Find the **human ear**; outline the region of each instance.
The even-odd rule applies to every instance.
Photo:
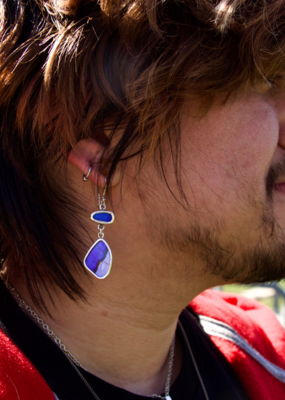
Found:
[[[101,159],[102,149],[103,151],[102,145],[92,138],[82,139],[70,150],[68,157],[68,161],[79,169],[82,173],[82,177],[88,173],[90,167],[92,167],[89,177],[89,179],[95,183],[100,187],[104,187],[106,182],[106,178],[108,174],[109,170],[109,165],[108,160],[103,160],[104,165],[100,165]],[[114,186],[119,183],[121,177],[121,173],[118,167],[115,172],[109,185]]]

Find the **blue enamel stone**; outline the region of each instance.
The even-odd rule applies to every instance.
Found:
[[[104,224],[105,223],[111,223],[113,218],[112,214],[109,212],[100,211],[92,214],[92,219],[97,222],[100,223]]]
[[[100,279],[104,279],[109,273],[111,268],[111,259],[112,257],[108,247],[104,240],[98,240],[92,248],[84,261],[85,265],[96,277]]]

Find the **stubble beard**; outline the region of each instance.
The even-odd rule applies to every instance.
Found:
[[[196,261],[201,265],[200,270],[201,276],[208,274],[214,275],[221,284],[230,283],[241,283],[246,284],[280,280],[285,278],[285,236],[283,230],[277,223],[272,211],[272,207],[267,207],[262,216],[260,222],[260,227],[255,238],[254,242],[250,243],[244,238],[228,240],[227,242],[221,240],[220,230],[217,224],[216,228],[206,228],[198,224],[187,229],[180,229],[175,231],[175,241],[171,241],[171,235],[167,235],[167,246],[169,250],[182,252],[186,258],[188,253],[189,260],[193,260],[193,253],[197,254]],[[185,280],[189,275],[189,269],[194,268],[190,261],[189,264],[185,263]]]
[[[259,229],[259,234],[253,243],[242,242],[242,239],[236,243],[227,243],[226,247],[220,243],[218,239],[211,242],[211,248],[209,247],[209,234],[206,239],[208,242],[207,246],[203,240],[199,246],[199,251],[201,258],[205,263],[205,271],[221,278],[224,282],[249,284],[252,283],[261,283],[269,281],[278,281],[285,278],[285,236],[283,231],[276,221],[271,211],[266,209],[261,219],[261,225]]]
[[[199,263],[201,264],[201,275],[206,274],[210,274],[215,275],[222,284],[227,283],[241,283],[245,284],[256,283],[261,283],[271,281],[278,281],[285,278],[285,235],[284,230],[279,224],[274,212],[274,186],[277,180],[281,176],[285,176],[285,159],[276,165],[271,167],[268,173],[266,181],[266,203],[261,209],[260,213],[261,217],[252,242],[240,234],[240,237],[228,235],[221,235],[222,230],[221,225],[217,222],[206,228],[196,219],[196,224],[176,230],[175,235],[167,235],[165,241],[169,249],[189,254],[189,260],[193,258],[193,253],[197,254]],[[189,271],[185,271],[185,277],[189,276]],[[249,230],[253,229],[249,222]],[[190,263],[186,268],[191,269]],[[226,242],[223,238],[227,237]]]

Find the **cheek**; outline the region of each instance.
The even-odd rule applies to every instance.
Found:
[[[258,103],[249,110],[240,106],[235,109],[231,106],[222,108],[217,112],[210,114],[200,121],[195,123],[190,123],[186,121],[182,125],[182,164],[184,168],[185,185],[189,188],[187,194],[191,203],[195,204],[196,210],[202,213],[208,212],[215,216],[220,213],[223,217],[237,215],[250,207],[250,203],[259,203],[263,204],[266,200],[265,181],[268,170],[278,142],[278,122],[270,106],[266,103]]]

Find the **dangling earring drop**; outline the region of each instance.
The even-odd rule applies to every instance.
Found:
[[[113,213],[109,211],[105,211],[106,209],[106,201],[104,197],[107,189],[107,185],[106,183],[101,199],[100,193],[98,193],[98,201],[99,211],[96,211],[91,214],[91,220],[97,222],[99,231],[98,235],[98,239],[91,247],[88,251],[83,261],[84,265],[96,278],[101,279],[105,279],[110,273],[112,266],[112,253],[110,248],[108,244],[104,239],[104,225],[113,223],[115,217]],[[88,179],[92,168],[90,165],[87,175],[82,176],[85,183]]]

